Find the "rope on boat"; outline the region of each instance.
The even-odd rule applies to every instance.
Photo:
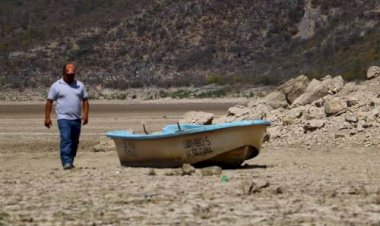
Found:
[[[146,129],[145,124],[143,124],[143,129],[145,134],[148,135],[149,134]]]

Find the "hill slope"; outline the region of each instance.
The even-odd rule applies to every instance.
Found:
[[[68,0],[64,1],[44,0],[29,1],[23,0],[5,0],[0,2],[1,27],[0,52],[0,85],[4,88],[17,88],[46,86],[60,76],[62,64],[68,61],[76,61],[80,68],[80,76],[87,84],[124,89],[130,87],[153,86],[173,86],[236,83],[275,84],[295,75],[302,74],[318,77],[328,74],[341,74],[347,79],[354,79],[363,75],[364,71],[370,64],[380,64],[380,2],[375,0],[275,0],[271,1],[257,0],[214,0],[176,1],[164,0],[148,1],[116,0],[112,1],[100,0]]]

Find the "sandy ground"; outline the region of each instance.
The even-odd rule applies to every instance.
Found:
[[[167,169],[154,169],[157,175],[151,176],[148,168],[129,168],[120,166],[116,152],[98,153],[92,152],[92,148],[103,136],[104,132],[111,130],[132,129],[139,133],[143,130],[141,124],[145,123],[150,131],[158,130],[165,124],[175,122],[188,110],[202,110],[221,115],[225,114],[230,103],[177,103],[162,105],[109,105],[101,104],[92,106],[91,123],[83,128],[80,148],[76,163],[77,169],[70,171],[63,171],[60,166],[58,150],[58,131],[55,123],[53,128],[49,130],[43,127],[43,104],[16,105],[0,105],[0,225],[196,225],[380,225],[380,150],[375,147],[368,147],[344,145],[335,147],[315,146],[310,150],[303,150],[297,147],[285,146],[279,150],[272,148],[270,143],[265,144],[259,156],[246,162],[242,169],[224,170],[222,174],[228,177],[228,182],[222,182],[219,176],[211,176],[203,177],[198,173],[188,176],[166,176]],[[250,195],[244,194],[245,187],[252,182],[268,184],[267,186]]]

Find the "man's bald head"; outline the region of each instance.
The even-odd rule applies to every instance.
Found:
[[[76,72],[76,68],[74,64],[70,63],[66,64],[65,64],[63,68],[63,73],[64,75],[75,74]]]

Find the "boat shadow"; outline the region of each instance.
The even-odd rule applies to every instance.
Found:
[[[253,169],[264,169],[271,168],[275,167],[273,165],[261,164],[260,165],[256,164],[243,164],[245,165],[241,165],[236,167],[221,167],[224,169],[232,170],[236,170]]]

